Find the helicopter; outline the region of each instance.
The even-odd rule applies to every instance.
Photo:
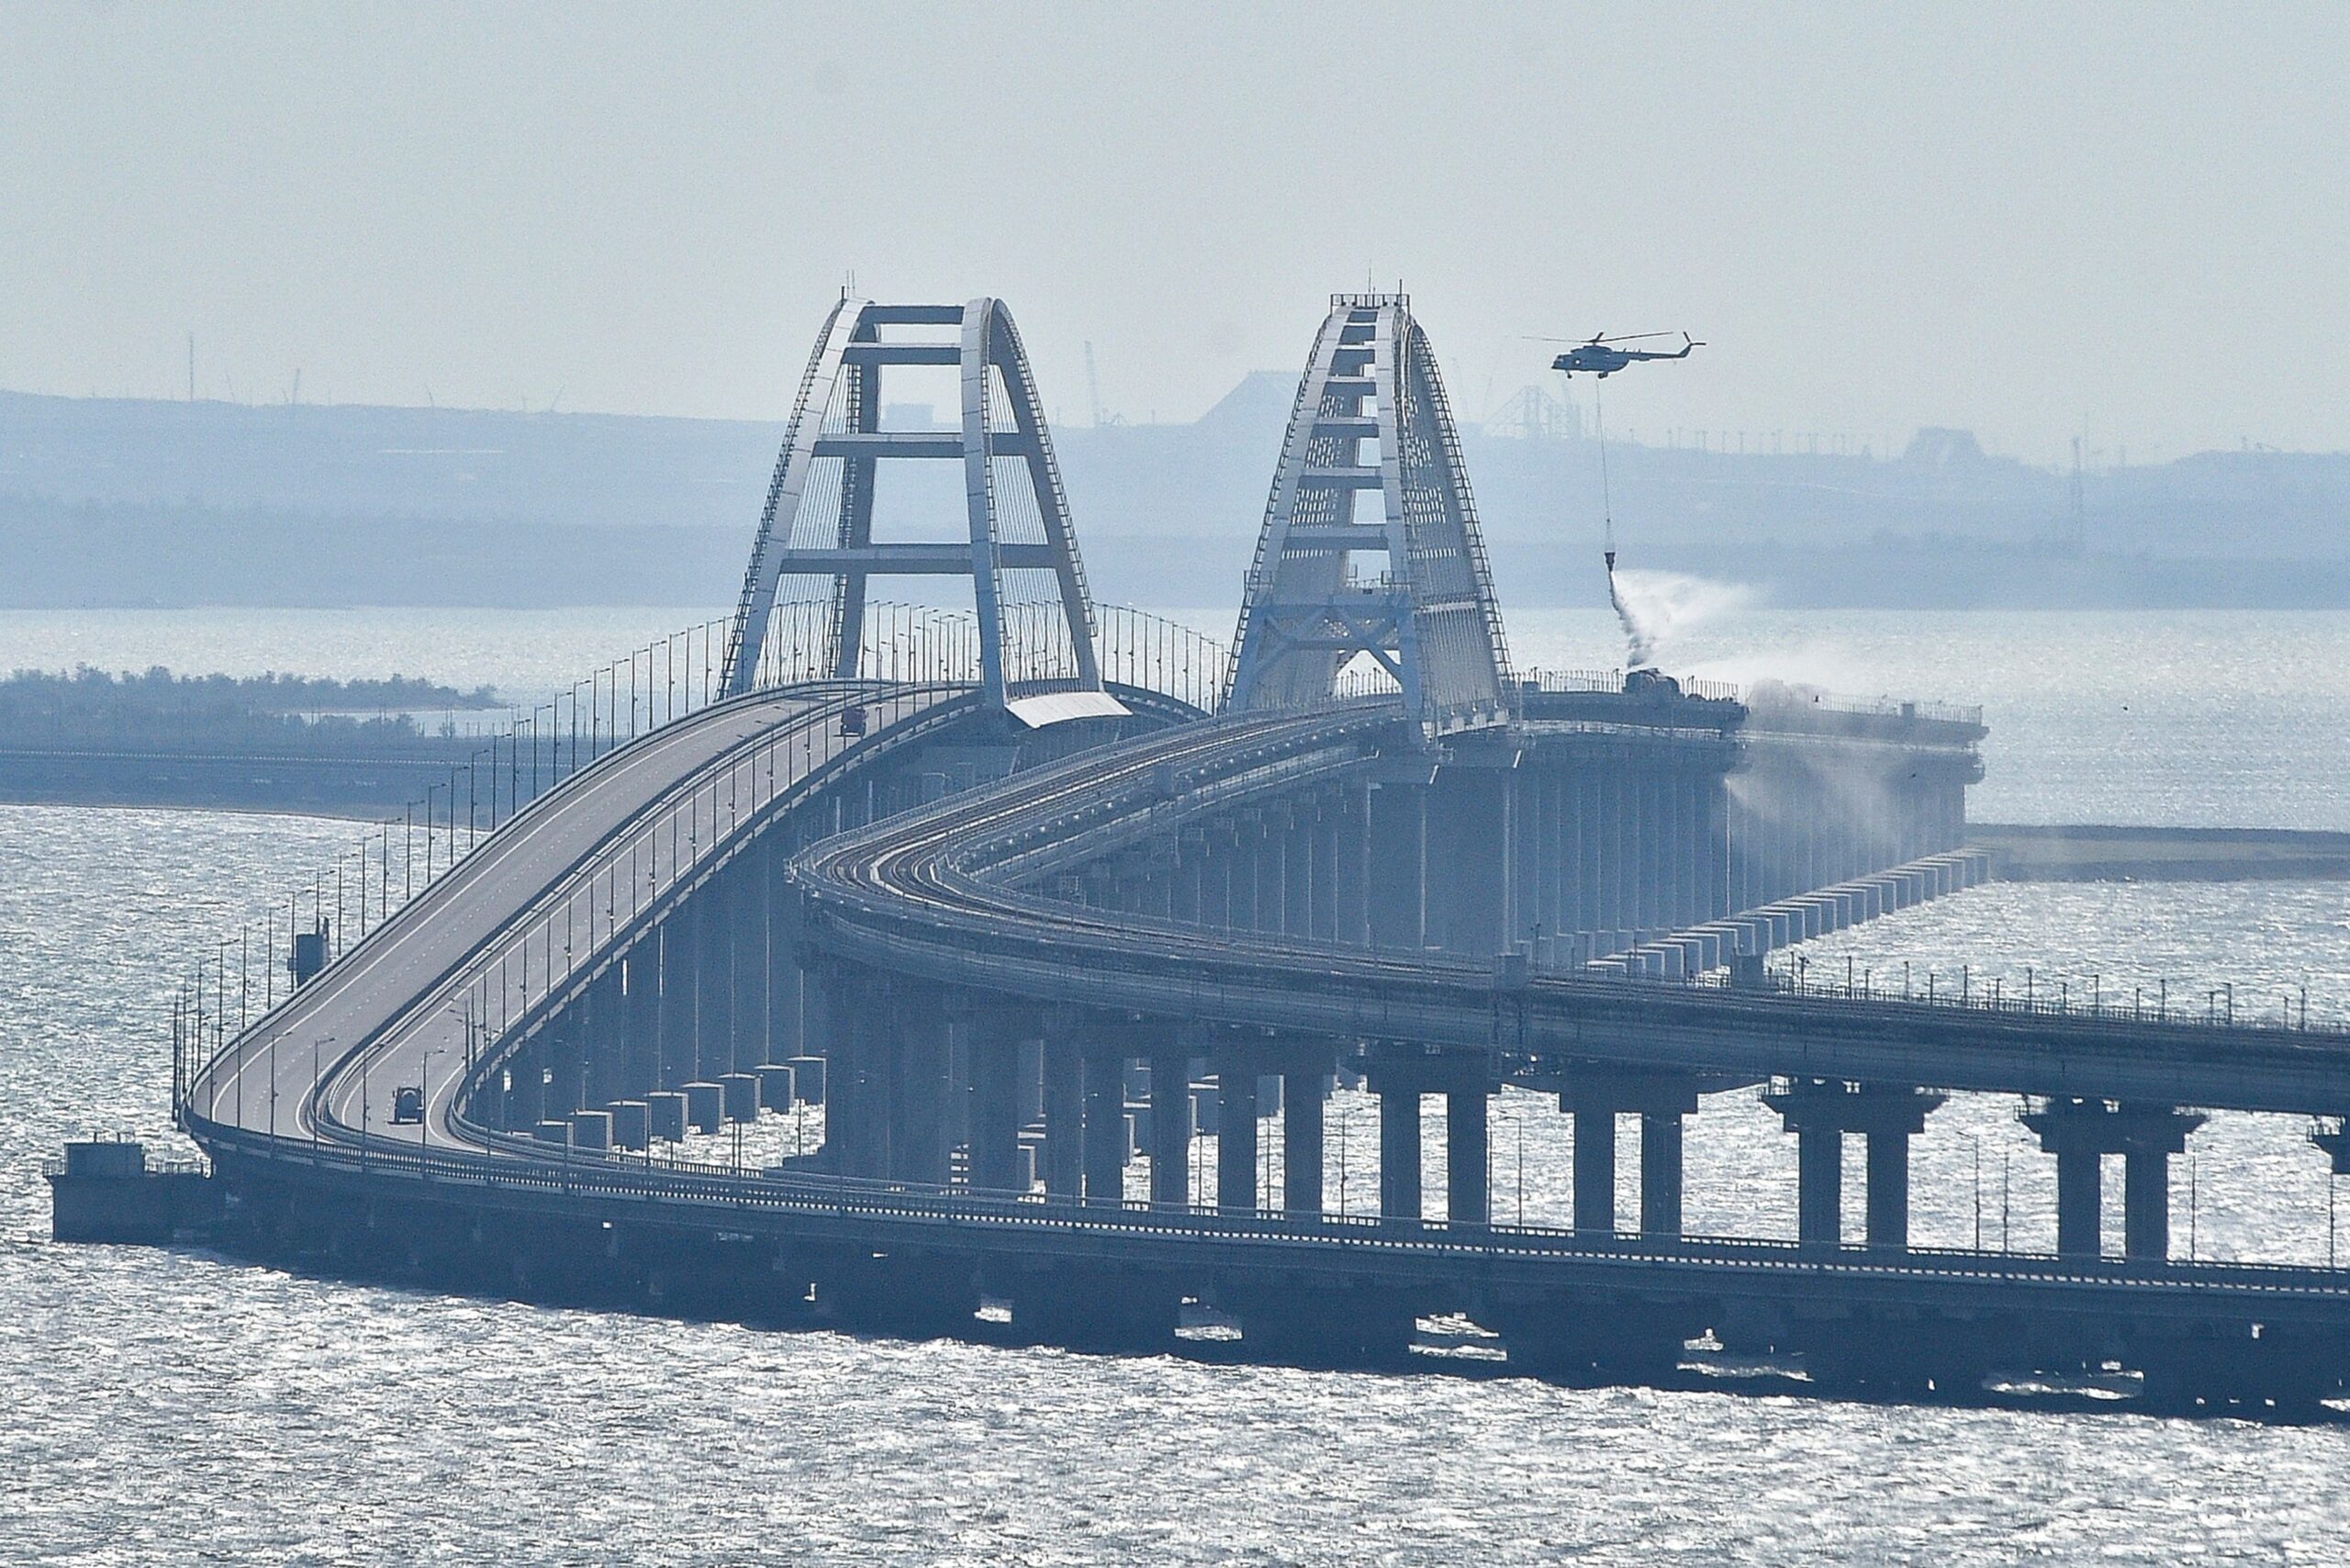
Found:
[[[1589,372],[1602,378],[1637,361],[1686,359],[1695,347],[1707,345],[1684,332],[1684,348],[1673,352],[1625,349],[1614,345],[1673,335],[1665,332],[1652,332],[1611,338],[1597,334],[1554,358],[1551,367],[1571,376],[1576,371]],[[1568,340],[1539,340],[1561,342]]]

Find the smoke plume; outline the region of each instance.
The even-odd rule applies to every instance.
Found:
[[[1745,588],[1665,571],[1626,568],[1609,573],[1610,599],[1627,638],[1627,668],[1655,667],[1673,638],[1711,618],[1744,607],[1751,593]]]

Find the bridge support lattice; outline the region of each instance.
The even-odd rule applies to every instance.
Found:
[[[1364,655],[1396,683],[1410,714],[1433,733],[1503,722],[1509,666],[1500,618],[1454,424],[1429,345],[1401,294],[1337,295],[1319,333],[1290,420],[1239,621],[1227,711],[1278,709],[1327,700],[1348,665]],[[1357,569],[1356,555],[1383,555],[1384,566],[1368,576]]]
[[[978,627],[977,676],[990,701],[1010,707],[1020,691],[1102,692],[1090,598],[1040,400],[1012,317],[1000,301],[983,297],[961,305],[893,305],[843,298],[827,320],[802,380],[766,502],[728,647],[723,689],[733,696],[781,678],[858,676],[869,580],[878,576],[969,577]],[[961,465],[962,538],[887,542],[874,539],[878,482],[886,463],[955,462]],[[953,430],[885,428],[881,385],[886,368],[951,367],[959,375],[960,423]],[[800,630],[814,649],[769,646],[782,586],[796,579],[830,597],[826,623]],[[1112,715],[1124,710],[1099,695],[1085,711]]]

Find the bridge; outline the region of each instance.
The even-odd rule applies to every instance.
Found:
[[[1031,375],[1003,306],[843,303],[819,335],[724,643],[656,644],[581,686],[426,811],[422,859],[391,830],[201,968],[173,1002],[175,1114],[211,1158],[233,1245],[476,1284],[909,1332],[968,1332],[984,1309],[1023,1338],[1161,1350],[1203,1313],[1236,1327],[1248,1355],[1399,1365],[1425,1318],[1459,1314],[1491,1333],[1512,1368],[1572,1380],[1675,1378],[1691,1342],[1796,1357],[1820,1386],[1897,1396],[1975,1397],[1988,1377],[2075,1383],[2121,1371],[2165,1407],[2309,1412],[2350,1376],[2350,1271],[2179,1260],[2169,1241],[2170,1165],[2211,1108],[2330,1118],[2315,1141],[2344,1170],[2350,1039],[2331,1031],[2014,998],[1795,984],[1763,961],[1774,947],[1966,887],[1984,868],[1962,846],[1981,716],[1918,703],[1839,705],[1815,694],[1515,670],[1433,355],[1401,295],[1336,297],[1299,388],[1234,647],[1091,599]],[[2055,1254],[1918,1249],[1908,1240],[1909,1142],[1953,1091],[2017,1093],[2058,1171]],[[1794,1140],[1796,1239],[1695,1236],[1684,1227],[1683,1124],[1703,1094],[1760,1084]],[[1505,1084],[1553,1093],[1573,1130],[1571,1226],[1504,1225],[1491,1214],[1490,1102]],[[1377,1213],[1331,1212],[1324,1107],[1340,1081],[1378,1098]],[[760,1126],[820,1105],[817,1143],[774,1158],[685,1159],[688,1137]],[[879,382],[923,367],[956,376],[955,430],[890,430]],[[880,539],[899,469],[948,475],[950,538]],[[968,615],[871,600],[873,577],[968,577]],[[1442,1100],[1445,1208],[1423,1202],[1424,1117]],[[1617,1213],[1617,1129],[1639,1117],[1638,1215]],[[1845,1137],[1865,1140],[1864,1231],[1844,1235]],[[2105,1156],[2126,1167],[2121,1255],[2101,1232]],[[1212,1181],[1192,1177],[1201,1137],[1216,1142]]]

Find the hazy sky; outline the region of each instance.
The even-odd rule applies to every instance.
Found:
[[[180,396],[191,330],[203,395],[307,399],[487,404],[780,418],[822,313],[849,271],[870,295],[924,299],[998,293],[1014,310],[1057,414],[1084,417],[1083,342],[1095,342],[1104,403],[1130,417],[1192,418],[1250,368],[1299,368],[1330,291],[1403,278],[1468,416],[1548,374],[1539,335],[1688,328],[1712,343],[1695,359],[1607,383],[1611,427],[1908,434],[1920,422],[1974,426],[1995,449],[2052,460],[2077,430],[2139,460],[2241,442],[2350,449],[2350,6],[30,6],[0,0],[0,386]]]

